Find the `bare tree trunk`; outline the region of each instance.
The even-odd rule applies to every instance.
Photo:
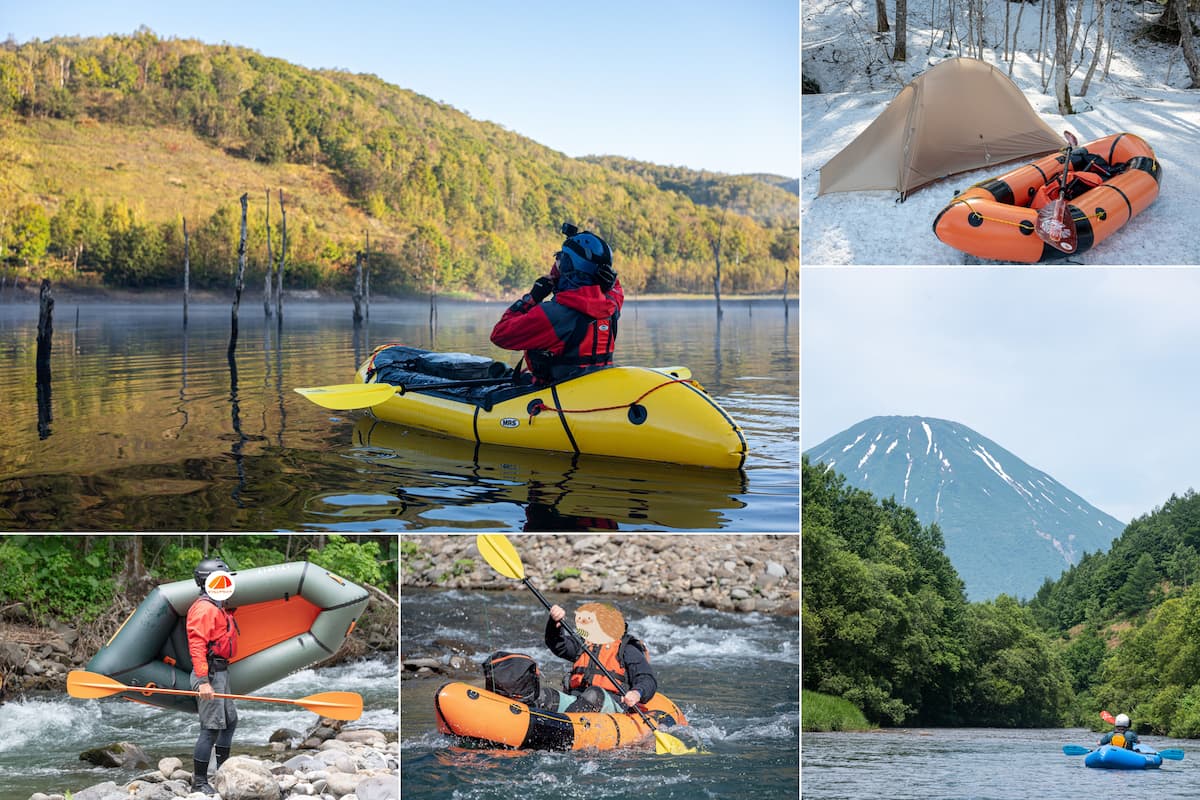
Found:
[[[1069,58],[1066,4],[1068,0],[1054,0],[1056,52],[1057,70],[1055,74],[1055,95],[1059,114],[1065,116],[1073,113],[1070,97],[1068,79],[1069,72],[1068,63]]]
[[[1022,2],[1019,8],[1017,17],[1012,34],[1012,45],[1009,51],[1009,57],[1008,74],[1010,78],[1014,68],[1018,37],[1023,13],[1026,3]]]
[[[244,277],[246,260],[247,218],[248,194],[243,194],[239,200],[242,208],[240,238],[238,252],[238,267],[235,284],[235,295],[232,308],[231,319],[231,336],[227,352],[230,357],[235,353],[238,335],[238,314],[240,301],[244,286]]]
[[[271,318],[271,300],[273,280],[273,259],[269,215],[271,199],[270,189],[266,189],[266,226],[267,260],[265,270],[265,282],[263,302],[265,318]]]
[[[1195,89],[1200,88],[1200,62],[1193,44],[1193,38],[1187,0],[1170,0],[1175,7],[1180,24],[1180,44],[1191,81],[1189,89]]]
[[[885,32],[889,31],[889,25],[886,14],[886,4],[885,0],[875,0],[877,23],[877,32]]]
[[[1086,96],[1100,57],[1104,42],[1105,17],[1106,7],[1105,0],[1097,0],[1096,10],[1098,22],[1097,27],[1097,36],[1091,61],[1080,89],[1080,97]]]
[[[893,61],[902,63],[907,61],[907,50],[906,46],[907,32],[907,0],[896,0],[896,21],[895,48],[893,56]]]
[[[1109,25],[1108,50],[1106,55],[1103,76],[1107,80],[1110,68],[1114,50],[1114,44],[1116,37],[1116,30],[1118,30],[1118,22],[1123,16],[1124,3],[1118,3],[1115,9],[1110,9],[1109,16]]]
[[[727,211],[727,207],[722,214],[721,221],[719,225],[717,239],[712,245],[715,262],[715,272],[713,280],[714,292],[718,317],[722,317],[723,311],[721,305],[721,261],[720,254],[723,236],[723,228]]]
[[[52,347],[54,299],[52,293],[50,279],[43,278],[40,288],[39,297],[39,316],[37,328],[35,366],[36,384],[49,384],[51,380],[50,362]]]
[[[284,203],[284,196],[282,188],[279,188],[279,201],[281,212],[281,251],[278,264],[276,291],[276,314],[278,321],[282,324],[283,285],[287,246],[286,209]]]
[[[186,222],[186,218],[183,218],[183,232],[185,248],[184,253],[183,307],[183,324],[186,329],[188,322],[188,311],[190,288],[190,242]]]
[[[365,247],[364,264],[365,270],[364,281],[365,303],[365,311],[366,319],[369,320],[370,314],[370,274],[369,255],[370,251],[369,242],[369,230],[365,235]]]
[[[1041,66],[1042,87],[1044,91],[1046,87],[1045,66],[1045,60],[1043,56],[1045,45],[1045,35],[1047,24],[1049,2],[1043,2],[1039,4],[1039,34],[1036,57],[1036,60]]]
[[[356,326],[360,325],[363,320],[362,306],[363,294],[363,269],[364,255],[362,251],[356,252],[356,276],[353,297],[354,310],[353,315],[353,321]]]

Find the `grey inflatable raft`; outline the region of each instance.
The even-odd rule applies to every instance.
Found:
[[[231,610],[240,630],[238,651],[229,668],[230,694],[247,694],[332,655],[342,645],[369,601],[367,590],[310,562],[294,562],[234,572],[235,592],[225,605]],[[186,614],[200,593],[195,581],[185,580],[156,587],[85,667],[130,685],[190,690],[191,659],[187,649]],[[115,696],[152,705],[196,713],[195,698],[130,691]]]

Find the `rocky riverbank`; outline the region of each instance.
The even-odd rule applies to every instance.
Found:
[[[231,758],[209,778],[220,800],[280,800],[287,797],[303,797],[324,800],[396,800],[399,796],[399,746],[396,730],[389,735],[374,729],[338,729],[339,723],[322,719],[322,724],[306,735],[284,730],[272,735],[269,747],[272,754],[265,758],[238,755]],[[114,781],[101,782],[70,795],[71,800],[173,800],[186,797],[199,799],[205,796],[192,790],[192,774],[178,757],[160,759],[157,765],[121,786]],[[137,761],[140,748],[126,743],[112,746],[119,750],[125,766],[150,766],[144,755]],[[67,795],[34,793],[29,800],[66,800]]]
[[[770,535],[684,534],[574,535],[515,535],[509,538],[520,555],[527,573],[542,590],[592,595],[613,595],[730,611],[799,614],[799,535]],[[404,535],[401,541],[401,594],[405,588],[487,589],[525,591],[521,583],[499,575],[480,555],[473,535]]]

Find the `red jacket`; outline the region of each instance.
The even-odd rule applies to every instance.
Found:
[[[207,677],[209,673],[208,659],[209,653],[231,660],[236,654],[238,628],[231,613],[202,595],[189,608],[186,625],[189,653],[195,674],[199,677]]]
[[[593,369],[611,364],[617,333],[617,324],[623,302],[623,291],[618,280],[607,294],[594,285],[558,292],[548,302],[536,303],[528,293],[510,307],[493,329],[490,339],[494,344],[505,349],[526,351],[525,360],[530,371],[538,382],[554,382]]]

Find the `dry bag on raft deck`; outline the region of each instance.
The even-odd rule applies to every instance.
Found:
[[[539,670],[533,658],[525,654],[498,651],[485,660],[482,664],[486,690],[517,700],[531,707],[537,702],[540,692]]]

